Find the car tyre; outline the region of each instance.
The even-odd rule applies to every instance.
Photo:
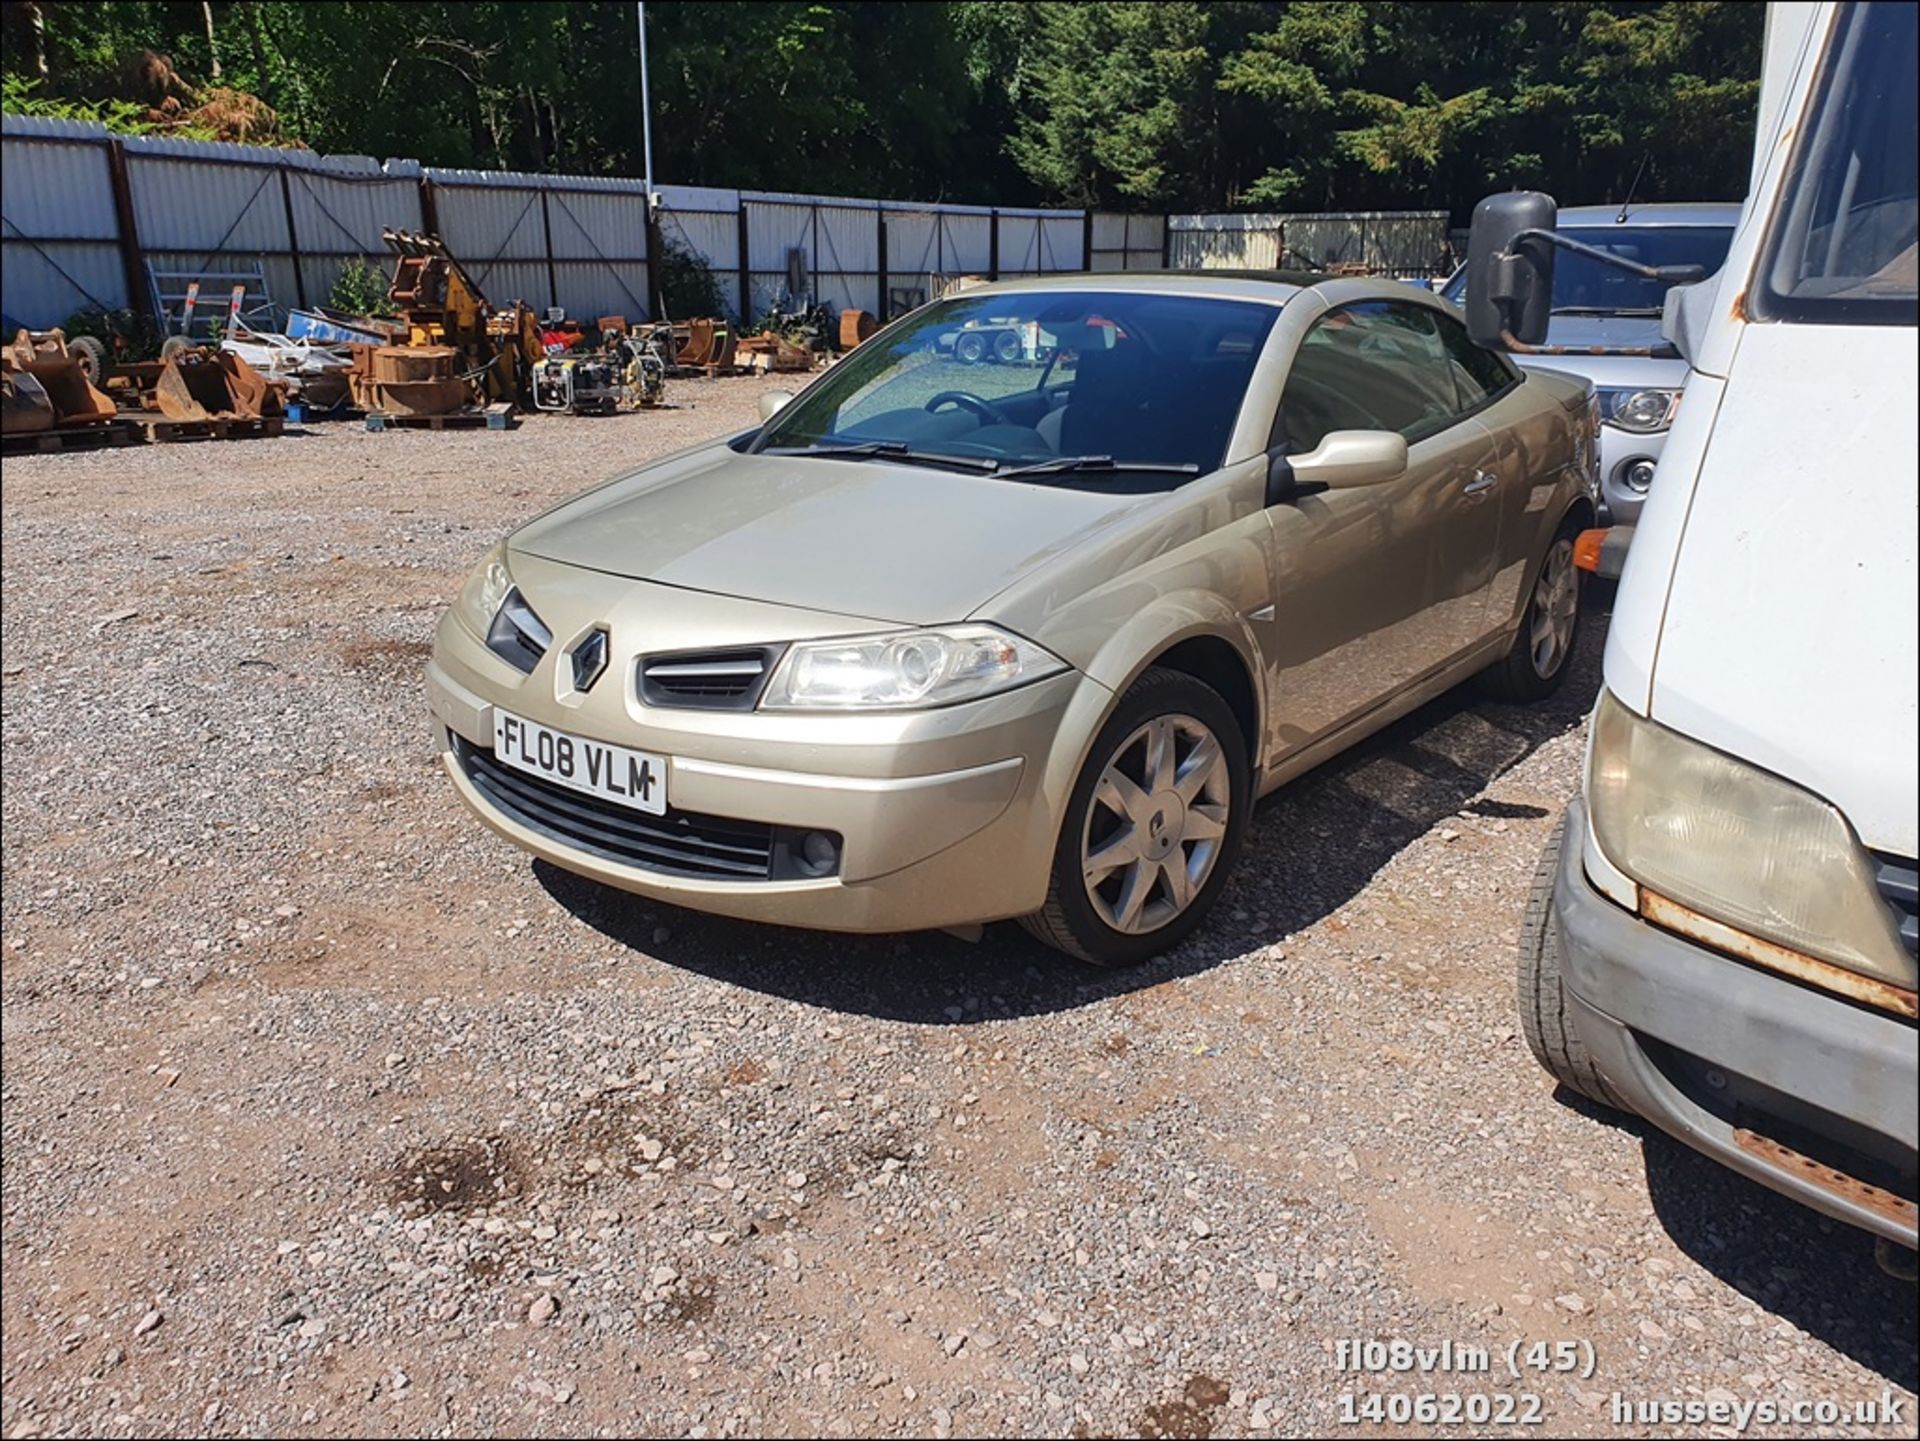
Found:
[[[1138,963],[1180,942],[1202,922],[1235,864],[1252,803],[1249,751],[1231,707],[1216,690],[1185,674],[1157,668],[1146,671],[1123,695],[1094,741],[1066,806],[1044,907],[1020,922],[1036,939],[1090,964],[1110,968]],[[1122,821],[1114,769],[1143,783],[1154,779],[1156,764],[1162,785],[1137,784],[1130,793],[1142,813]],[[1108,867],[1096,884],[1093,877],[1107,843],[1120,840],[1134,858]],[[1114,924],[1132,914],[1133,929]]]
[[[1558,690],[1570,668],[1579,639],[1584,575],[1573,564],[1573,544],[1583,527],[1571,516],[1559,529],[1542,560],[1520,624],[1508,653],[1481,675],[1483,689],[1495,699],[1518,704],[1546,699]]]
[[[1564,980],[1559,930],[1553,892],[1568,828],[1564,819],[1547,844],[1534,877],[1522,927],[1517,976],[1517,1000],[1523,1034],[1536,1061],[1561,1084],[1584,1097],[1614,1109],[1627,1109],[1602,1075],[1567,1020],[1568,1000]]]

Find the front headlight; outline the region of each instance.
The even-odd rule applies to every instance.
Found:
[[[1602,419],[1618,428],[1639,434],[1649,434],[1663,432],[1670,428],[1676,415],[1682,392],[1678,389],[1646,389],[1602,388],[1599,392]]]
[[[462,589],[458,603],[459,612],[472,630],[481,637],[486,637],[497,613],[514,586],[514,581],[505,564],[506,548],[504,541],[494,547],[480,567],[471,574]]]
[[[1911,991],[1916,985],[1916,964],[1899,940],[1891,911],[1880,898],[1870,858],[1837,808],[1788,781],[1644,720],[1604,691],[1594,721],[1588,788],[1591,821],[1599,848],[1616,867],[1643,887],[1737,931]]]
[[[988,626],[966,625],[793,644],[780,662],[760,703],[761,709],[886,710],[930,708],[970,700],[1064,671],[1064,663],[1037,645]]]

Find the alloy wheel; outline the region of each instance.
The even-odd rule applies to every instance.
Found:
[[[1227,833],[1232,790],[1226,751],[1211,729],[1190,715],[1155,716],[1131,733],[1109,756],[1091,797],[1082,846],[1082,872],[1087,895],[1100,919],[1117,931],[1136,935],[1160,929],[1189,909],[1211,875]]]
[[[1563,536],[1556,541],[1548,553],[1534,591],[1529,612],[1529,652],[1535,673],[1544,680],[1554,676],[1569,653],[1578,619],[1579,573],[1573,564],[1573,542]]]

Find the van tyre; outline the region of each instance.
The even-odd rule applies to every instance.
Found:
[[[1020,921],[1034,937],[1087,963],[1110,968],[1140,962],[1179,943],[1203,921],[1237,859],[1252,799],[1248,747],[1230,705],[1214,689],[1187,675],[1157,668],[1146,671],[1124,694],[1094,741],[1066,805],[1044,908]]]
[[[1561,1084],[1595,1102],[1616,1109],[1628,1109],[1606,1081],[1567,1020],[1568,1000],[1564,983],[1559,929],[1552,891],[1560,866],[1568,826],[1564,818],[1547,844],[1534,877],[1522,927],[1517,980],[1517,998],[1523,1034],[1536,1061]]]
[[[1506,656],[1482,673],[1483,690],[1496,699],[1519,704],[1543,700],[1559,689],[1570,667],[1580,634],[1583,573],[1573,565],[1573,546],[1582,528],[1577,519],[1570,516],[1557,532],[1542,561],[1514,641]]]

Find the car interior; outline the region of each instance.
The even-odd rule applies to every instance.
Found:
[[[1028,363],[964,363],[944,353],[926,357],[841,408],[830,437],[836,441],[900,441],[949,454],[1021,463],[1061,456],[1101,455],[1129,464],[1195,466],[1201,474],[1219,466],[1261,347],[1277,313],[1273,306],[1173,297],[1078,296],[1038,298],[1041,304],[1021,317],[994,316],[998,324],[1037,323],[1050,343]],[[1189,477],[1178,474],[1104,476],[1106,488],[1154,489]]]

